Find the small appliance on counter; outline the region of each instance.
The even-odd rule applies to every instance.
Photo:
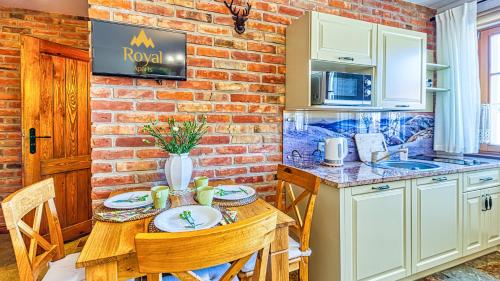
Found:
[[[329,166],[338,167],[343,166],[343,160],[348,154],[348,143],[346,138],[340,137],[335,137],[331,138],[325,138],[325,151],[324,164]]]

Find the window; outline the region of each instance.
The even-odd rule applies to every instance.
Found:
[[[491,124],[490,140],[489,144],[481,144],[481,151],[490,152],[500,152],[500,26],[495,27],[480,31],[479,42],[480,77],[481,83],[481,102],[484,104],[490,104]]]

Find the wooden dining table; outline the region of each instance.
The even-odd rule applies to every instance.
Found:
[[[76,268],[85,268],[87,281],[110,281],[130,279],[146,275],[139,272],[135,250],[134,239],[136,234],[148,232],[148,225],[154,217],[120,223],[96,221],[76,264]],[[288,227],[294,223],[293,219],[264,200],[259,198],[254,202],[243,206],[226,208],[237,211],[237,220],[244,220],[272,209],[277,210],[278,214],[274,240],[271,245],[270,256],[270,268],[267,275],[267,280],[280,281],[289,281],[288,260]],[[182,196],[170,196],[171,207],[198,204],[193,198],[193,193],[189,192]],[[223,184],[235,184],[230,181],[211,181],[210,185],[215,186]],[[115,192],[110,195],[115,195],[122,192]]]

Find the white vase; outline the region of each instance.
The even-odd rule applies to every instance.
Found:
[[[170,154],[169,158],[165,164],[165,173],[167,181],[169,185],[173,190],[177,191],[186,190],[188,186],[192,176],[193,164],[191,159],[188,153],[182,154]]]

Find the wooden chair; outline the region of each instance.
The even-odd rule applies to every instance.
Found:
[[[290,233],[298,239],[297,241],[291,237],[289,239],[289,272],[299,270],[299,277],[300,281],[308,281],[308,262],[311,251],[309,248],[309,240],[315,202],[320,186],[320,178],[310,173],[291,167],[285,165],[279,164],[277,174],[278,183],[276,191],[276,207],[281,211],[295,217],[295,225],[290,227]],[[237,275],[241,281],[253,280],[253,272],[245,269]],[[301,189],[300,195],[296,196],[292,185],[296,190]],[[302,209],[305,215],[300,214]],[[306,199],[306,202],[300,203]]]
[[[43,273],[49,263],[49,269],[42,280],[84,280],[85,275],[83,270],[79,270],[75,269],[75,265],[78,254],[69,255],[65,257],[63,238],[54,202],[55,195],[53,178],[50,178],[23,188],[6,197],[1,204],[7,228],[9,231],[15,254],[19,273],[21,281],[31,281],[38,280],[40,274]],[[44,209],[47,219],[50,238],[50,242],[40,235],[40,228]],[[31,227],[21,219],[32,210],[34,210],[33,226]],[[29,248],[27,248],[24,238],[29,242]]]
[[[147,273],[147,281],[154,281],[161,280],[161,273],[170,273],[182,281],[195,281],[203,280],[193,270],[201,269],[230,262],[233,262],[219,280],[224,281],[231,281],[254,253],[258,251],[258,256],[254,271],[255,280],[263,281],[265,277],[270,245],[274,238],[277,216],[276,211],[271,211],[236,223],[215,228],[191,232],[173,233],[141,233],[136,235],[135,244],[140,272]]]

